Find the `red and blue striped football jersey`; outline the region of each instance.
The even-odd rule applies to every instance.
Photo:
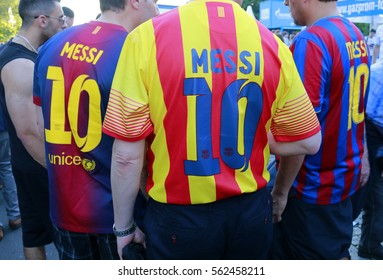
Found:
[[[304,163],[293,186],[295,194],[306,202],[316,204],[330,204],[337,203],[352,195],[359,187],[359,183],[364,142],[363,138],[364,130],[365,100],[367,96],[370,74],[368,48],[359,29],[347,19],[338,16],[321,19],[298,34],[290,48],[303,82],[316,112],[321,125],[322,137],[322,144],[319,152],[312,156],[306,156]]]
[[[111,233],[114,219],[111,190],[110,173],[112,147],[114,139],[102,133],[102,124],[107,106],[113,77],[121,49],[127,33],[123,27],[113,24],[93,21],[86,24],[72,27],[52,37],[40,50],[35,68],[34,85],[34,102],[42,107],[44,119],[47,167],[48,171],[51,201],[51,216],[54,224],[59,227],[70,231],[86,233]]]
[[[320,131],[319,124],[304,88],[288,48],[267,29],[251,17],[233,1],[214,1],[194,1],[157,17],[143,24],[130,33],[123,48],[116,71],[104,124],[104,132],[114,137],[127,141],[135,141],[147,137],[149,141],[147,191],[154,200],[165,203],[180,204],[198,204],[211,202],[245,193],[253,192],[264,187],[270,177],[267,167],[270,152],[267,135],[271,128],[276,141],[297,141],[311,136]]]

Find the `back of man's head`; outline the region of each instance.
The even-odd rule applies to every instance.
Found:
[[[62,9],[64,13],[65,16],[73,19],[75,17],[74,12],[73,10],[67,7],[63,6]]]
[[[101,12],[110,11],[108,10],[116,12],[120,10],[124,10],[126,5],[126,0],[100,0],[100,8]]]
[[[52,13],[56,7],[56,2],[60,2],[62,0],[20,0],[19,6],[18,7],[18,11],[20,16],[22,20],[22,25],[25,26],[29,26],[37,16],[42,15],[48,15]]]

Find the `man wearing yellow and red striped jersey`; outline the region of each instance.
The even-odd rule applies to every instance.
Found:
[[[248,15],[240,6],[242,0],[195,0],[145,23],[127,36],[117,67],[103,128],[104,132],[116,138],[112,158],[112,185],[115,216],[115,230],[118,234],[119,254],[125,245],[133,242],[146,243],[148,258],[153,259],[266,259],[272,238],[272,220],[279,220],[286,201],[280,201],[278,193],[288,190],[302,162],[286,167],[282,160],[291,155],[316,153],[321,138],[319,123],[303,86],[288,48],[263,26]],[[146,188],[150,197],[144,227],[146,236],[134,225],[132,203],[137,193],[145,154],[147,158],[149,175]],[[274,206],[270,194],[265,187],[270,177],[267,167],[270,152],[283,156],[274,191]]]

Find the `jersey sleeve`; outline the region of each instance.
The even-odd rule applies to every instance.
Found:
[[[280,82],[284,85],[285,90],[283,92],[282,96],[279,97],[276,112],[272,120],[271,127],[271,131],[276,141],[281,142],[290,142],[302,140],[311,137],[320,131],[320,125],[312,105],[301,80],[298,72],[290,53],[281,53],[282,68],[282,75],[281,76],[284,81]]]
[[[121,52],[114,77],[111,90],[107,109],[103,125],[103,132],[115,138],[126,141],[137,141],[146,138],[153,130],[153,126],[150,119],[149,104],[149,100],[147,92],[147,86],[144,79],[144,66],[147,59],[144,54],[144,47],[140,45],[137,39],[138,34],[133,32],[128,35]]]

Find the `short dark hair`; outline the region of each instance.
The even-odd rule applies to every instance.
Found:
[[[67,7],[63,6],[62,9],[64,13],[65,16],[70,18],[74,18],[75,14],[74,16],[74,11],[71,9]]]
[[[280,33],[275,33],[276,36],[283,42],[284,42],[284,38],[282,34],[283,33],[278,32]]]
[[[376,33],[376,31],[373,27],[370,31],[370,33],[373,33],[371,32]]]
[[[20,0],[19,6],[18,7],[18,11],[20,16],[22,20],[22,24],[23,26],[28,25],[33,21],[35,16],[42,15],[47,15],[51,14],[54,10],[56,6],[55,7],[55,2],[61,3],[59,2],[62,0]]]
[[[114,11],[124,10],[126,5],[126,0],[100,0],[100,8],[101,12],[104,12],[109,10]]]

